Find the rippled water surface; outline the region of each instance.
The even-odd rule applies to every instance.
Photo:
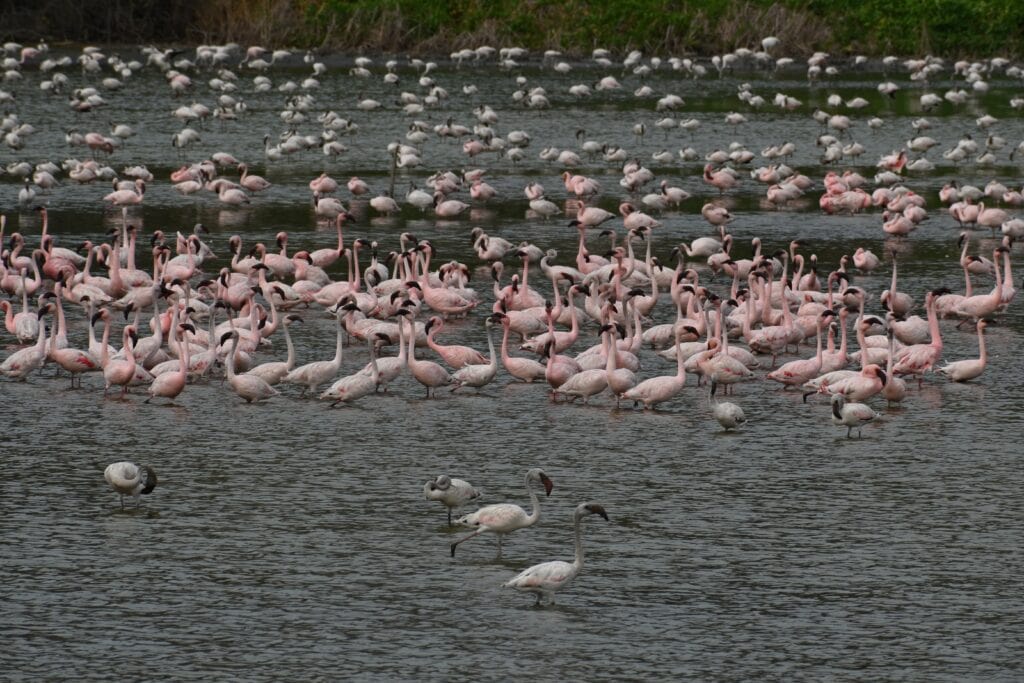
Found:
[[[12,680],[65,679],[284,680],[392,679],[1019,680],[1022,637],[1020,417],[1024,323],[1018,301],[987,330],[991,364],[979,380],[959,386],[931,374],[897,409],[869,401],[883,416],[852,440],[831,424],[827,404],[758,380],[735,391],[751,422],[740,433],[721,433],[692,377],[681,395],[652,412],[640,412],[602,395],[586,405],[550,403],[545,386],[513,384],[503,370],[490,386],[424,400],[422,386],[403,375],[384,392],[332,410],[289,386],[272,402],[246,406],[218,378],[188,387],[172,406],[145,404],[140,389],[123,400],[103,397],[98,375],[74,391],[49,366],[24,383],[0,382],[6,413],[0,507],[1,671]],[[959,85],[948,70],[928,86],[912,85],[905,72],[843,71],[838,80],[808,86],[801,71],[773,76],[759,71],[695,81],[664,67],[647,80],[658,96],[673,91],[688,103],[672,116],[702,121],[695,134],[655,129],[654,99],[634,98],[638,77],[580,62],[564,76],[529,61],[517,70],[443,64],[431,76],[451,94],[441,106],[410,118],[395,104],[399,91],[427,94],[403,58],[398,87],[382,83],[384,58],[377,58],[366,81],[349,75],[350,59],[331,58],[302,134],[320,134],[315,114],[331,109],[359,124],[339,161],[313,151],[266,163],[262,138],[281,134],[282,83],[308,74],[298,58],[268,72],[276,90],[256,94],[249,69],[239,69],[239,97],[249,106],[238,122],[207,122],[195,147],[181,153],[168,144],[180,126],[170,112],[196,99],[214,107],[209,71],[195,72],[193,92],[175,99],[156,69],[143,69],[93,114],[74,114],[63,96],[44,96],[34,67],[5,87],[16,99],[4,107],[38,128],[21,151],[0,151],[3,163],[88,156],[64,145],[64,129],[107,131],[108,122],[130,123],[138,132],[108,161],[116,170],[143,163],[157,176],[129,219],[148,234],[205,224],[218,260],[203,269],[212,274],[228,262],[227,237],[238,233],[248,247],[287,229],[290,250],[332,246],[334,229],[315,220],[306,183],[324,169],[340,181],[359,174],[378,192],[389,186],[387,143],[403,139],[411,121],[476,123],[471,110],[487,102],[498,112],[497,133],[526,129],[533,139],[518,165],[491,153],[469,160],[455,142],[432,139],[423,146],[423,167],[397,174],[396,196],[437,169],[483,167],[500,196],[457,220],[442,221],[406,205],[398,217],[379,217],[357,198],[345,240],[366,237],[393,251],[403,230],[433,242],[439,259],[468,262],[485,304],[441,333],[445,340],[486,348],[483,322],[493,302],[488,272],[471,248],[470,229],[559,249],[558,263],[572,263],[577,235],[562,215],[547,222],[530,215],[521,189],[530,181],[544,183],[550,198],[571,210],[556,166],[537,158],[542,147],[578,149],[576,136],[624,146],[658,175],[696,195],[677,210],[660,214],[652,250],[666,264],[673,245],[709,233],[698,209],[717,194],[700,181],[702,161],[658,165],[650,154],[692,146],[702,155],[738,140],[754,151],[790,140],[798,146],[791,164],[817,181],[806,197],[778,211],[762,204],[764,187],[748,178],[721,201],[734,211],[735,255],[748,258],[755,235],[772,251],[802,237],[827,272],[859,245],[885,256],[882,269],[854,281],[876,297],[888,284],[891,250],[900,254],[901,286],[921,303],[927,290],[943,285],[962,290],[956,224],[940,206],[936,190],[953,178],[983,187],[992,177],[1019,189],[1021,168],[1007,157],[1024,129],[1008,102],[1020,84],[995,74],[988,93],[929,113],[919,111],[918,95]],[[907,241],[885,237],[878,209],[853,217],[820,215],[819,125],[809,116],[832,92],[869,98],[850,132],[868,151],[848,164],[870,178],[876,160],[914,135],[909,122],[925,114],[933,123],[935,172],[908,176],[906,186],[927,197],[931,216]],[[538,526],[508,536],[500,561],[492,535],[465,542],[452,559],[444,507],[423,500],[422,484],[443,472],[484,488],[486,502],[528,502],[523,473],[542,466],[555,483]],[[170,171],[221,150],[232,152],[275,185],[243,208],[222,207],[211,194],[180,197],[167,179]],[[572,556],[572,510],[585,499],[603,503],[611,521],[590,517],[584,524],[585,568],[552,607],[534,608],[532,598],[499,587],[527,565]],[[121,214],[103,207],[104,183],[79,186],[62,179],[61,186],[42,196],[61,244],[102,239]],[[138,509],[122,510],[103,478],[104,466],[119,459],[150,463],[160,482]],[[1008,141],[993,166],[955,166],[940,156],[966,133],[985,140],[974,120],[987,111],[1001,120],[990,131]],[[334,322],[314,307],[293,330],[300,363],[331,357]],[[20,183],[5,174],[0,193],[9,224],[37,244],[40,215],[16,206]],[[585,160],[582,172],[602,180],[601,206],[612,211],[628,195],[618,187],[619,164]],[[751,110],[735,97],[742,81],[769,100],[781,91],[803,100],[798,111]],[[974,332],[943,320],[944,360],[976,355]],[[548,90],[552,108],[532,111],[513,102],[517,75]],[[613,73],[624,87],[577,103],[566,90]],[[645,348],[642,377],[671,373],[675,368]],[[342,375],[365,365],[368,352],[359,343],[345,350]],[[894,100],[882,99],[873,87],[887,77],[904,86]],[[84,345],[84,314],[70,310],[72,343]],[[979,230],[970,250],[989,255],[999,241]],[[596,342],[596,325],[587,324],[574,351]],[[669,321],[675,313],[666,295],[652,318]],[[366,96],[384,103],[375,113],[354,108]],[[73,87],[99,83],[69,67]],[[534,267],[530,282],[547,295],[551,287]],[[723,121],[735,109],[750,119],[734,128]],[[264,358],[284,358],[279,334]],[[636,122],[648,125],[643,140],[631,133]],[[886,122],[875,132],[865,122],[874,115]],[[709,286],[723,294],[729,285],[721,277]]]

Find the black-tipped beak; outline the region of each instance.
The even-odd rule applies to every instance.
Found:
[[[542,473],[540,476],[541,480],[546,492],[546,495],[549,496],[553,488],[553,483],[551,479],[546,475]]]

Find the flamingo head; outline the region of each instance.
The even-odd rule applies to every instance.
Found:
[[[548,477],[544,471],[539,468],[534,468],[528,471],[527,478],[532,483],[540,482],[543,486],[547,495],[549,496],[553,488],[553,481]]]
[[[607,521],[609,520],[608,516],[603,506],[595,503],[584,503],[577,507],[577,515],[588,514],[597,514]]]

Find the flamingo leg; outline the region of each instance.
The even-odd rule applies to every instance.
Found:
[[[484,531],[484,527],[481,527],[472,533],[452,543],[450,547],[451,552],[451,556],[454,557],[456,548],[458,545],[478,535]]]

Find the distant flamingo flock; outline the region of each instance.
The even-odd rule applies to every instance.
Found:
[[[1024,194],[994,179],[982,187],[950,180],[935,198],[912,190],[914,174],[934,171],[929,119],[917,118],[904,146],[880,156],[870,179],[853,168],[866,148],[852,134],[892,124],[857,114],[869,101],[832,95],[814,112],[790,94],[760,95],[745,83],[724,122],[738,130],[763,108],[776,107],[785,117],[807,112],[822,132],[812,142],[819,163],[801,173],[788,165],[799,143],[783,141],[755,152],[738,143],[701,154],[692,147],[652,154],[655,168],[688,163],[689,188],[702,187],[703,198],[672,183],[622,147],[576,129],[575,136],[536,154],[544,165],[521,189],[527,220],[574,237],[575,253],[567,254],[474,224],[471,210],[501,197],[501,172],[526,161],[533,134],[526,130],[499,132],[501,109],[479,102],[475,85],[449,91],[440,81],[493,65],[512,74],[531,57],[521,48],[461,50],[443,70],[429,60],[387,61],[382,70],[362,56],[336,78],[385,79],[398,105],[359,96],[348,119],[318,101],[316,90],[334,74],[311,52],[302,59],[312,72],[300,81],[270,79],[280,65],[299,59],[286,50],[203,45],[192,56],[148,47],[133,61],[88,46],[75,58],[8,43],[4,84],[29,82],[81,115],[82,128],[140,73],[155,69],[166,79],[168,97],[197,100],[169,107],[183,127],[169,143],[183,162],[164,182],[139,164],[117,172],[106,162],[131,154],[133,127],[113,123],[109,132],[68,130],[65,141],[89,158],[33,164],[14,160],[3,170],[17,179],[22,216],[39,216],[38,235],[0,216],[2,308],[10,347],[0,369],[9,380],[92,390],[111,400],[139,394],[147,403],[184,401],[192,384],[224,376],[219,392],[232,392],[246,402],[323,400],[330,407],[398,399],[394,386],[421,385],[404,399],[457,398],[473,391],[499,400],[505,383],[536,383],[538,400],[616,410],[696,408],[728,430],[743,428],[742,385],[766,382],[802,394],[809,408],[853,435],[937,375],[960,383],[979,379],[987,366],[985,335],[1015,300],[1011,251],[1024,233]],[[312,150],[336,165],[359,143],[357,116],[380,120],[387,109],[406,138],[389,146],[379,173],[397,172],[400,183],[380,193],[359,177],[325,171],[307,179],[309,221],[329,226],[329,243],[315,249],[280,230],[272,243],[254,243],[241,231],[214,249],[204,228],[143,232],[137,218],[160,186],[242,211],[275,188],[274,163]],[[803,240],[740,239],[732,230],[749,218],[728,199],[752,186],[765,207],[782,208],[816,191],[820,215],[800,218],[827,227],[835,216],[872,212],[889,247],[908,239],[926,222],[944,225],[959,242],[946,279],[918,299],[903,288],[899,250],[874,253],[865,245],[826,265]],[[702,120],[687,116],[682,96],[654,92],[644,79],[655,70],[672,70],[680,84],[748,69],[775,74],[804,68],[778,53],[779,40],[767,37],[760,46],[705,60],[628,56],[618,65],[600,49],[581,67],[550,50],[536,66],[541,74],[613,68],[638,81],[636,105],[657,117],[623,132],[638,139],[680,132],[692,140]],[[950,64],[936,58],[884,59],[883,70],[908,77],[878,84],[878,100],[918,87],[922,112],[957,106],[987,92],[990,79],[1024,77],[1022,68],[1000,59]],[[283,92],[286,134],[251,140],[264,158],[266,179],[242,153],[197,153],[208,118],[229,126],[247,115],[245,93]],[[96,200],[96,211],[115,211],[118,227],[105,239],[78,243],[51,221],[46,206],[59,202],[62,183],[112,187]],[[476,259],[452,261],[424,231],[396,233],[388,244],[359,236],[361,216],[395,217],[407,213],[435,219],[448,234],[462,229]],[[1024,150],[998,135],[998,120],[985,114],[977,119],[978,136],[965,135],[941,154],[945,164],[983,169]],[[613,96],[625,86],[612,74],[556,93],[520,74],[510,95],[515,107],[544,113],[560,95],[582,103]],[[580,524],[589,514],[608,518],[602,506],[584,502],[574,512],[577,562],[546,563],[525,571],[506,585],[550,599],[582,566]],[[532,469],[526,477],[535,512],[491,505],[457,520],[475,530],[450,548],[488,531],[501,537],[540,518],[536,486],[552,491],[547,474]],[[119,462],[106,472],[113,489],[137,500],[157,483],[153,469]],[[0,132],[11,153],[29,150],[38,129],[19,118],[13,93],[0,89],[6,110]],[[468,482],[443,475],[425,485],[425,495],[452,511],[480,497]],[[423,173],[433,146],[455,140],[468,163],[490,156],[494,166]],[[862,65],[817,53],[807,59],[806,81],[827,90],[830,77]],[[332,356],[312,357],[302,323],[311,315],[331,318]],[[953,324],[977,338],[978,357],[952,360],[942,353]],[[664,235],[682,216],[707,226],[707,234],[682,242]],[[857,278],[878,271],[890,281],[886,290],[870,291]],[[452,334],[478,325],[487,345],[463,343]],[[941,74],[958,84],[940,97],[927,84]],[[197,102],[205,88],[217,101],[213,107]],[[608,167],[622,170],[617,182],[607,180]],[[298,132],[315,120],[319,134]],[[1024,97],[1008,103],[1020,113]]]

